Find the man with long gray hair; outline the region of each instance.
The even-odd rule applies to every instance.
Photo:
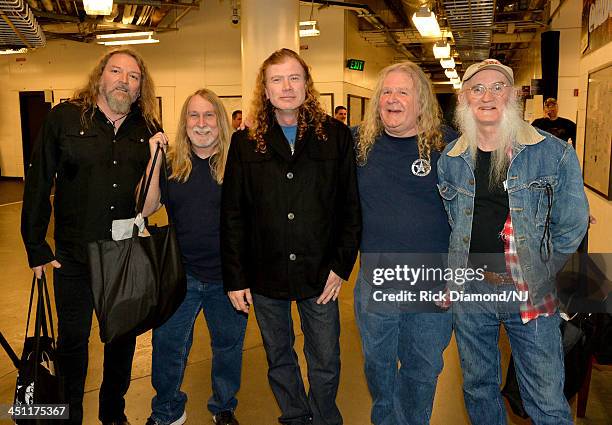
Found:
[[[501,377],[498,347],[499,325],[503,324],[509,337],[525,409],[535,425],[572,424],[569,407],[563,393],[563,352],[559,325],[561,320],[556,299],[555,275],[570,254],[576,250],[587,229],[588,207],[577,157],[571,145],[524,122],[517,102],[512,69],[492,58],[468,67],[463,77],[456,117],[462,136],[446,148],[438,163],[439,189],[444,201],[451,225],[449,265],[452,270],[463,271],[473,269],[475,277],[459,286],[457,281],[449,283],[449,293],[453,302],[454,325],[464,378],[463,389],[466,406],[472,423],[476,425],[506,424],[506,415],[500,391]]]

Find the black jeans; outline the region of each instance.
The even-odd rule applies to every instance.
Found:
[[[57,248],[56,257],[62,267],[54,270],[54,279],[53,283],[58,320],[58,357],[60,372],[65,378],[67,395],[70,407],[70,424],[81,424],[83,417],[83,394],[88,365],[88,343],[92,322],[93,302],[88,265],[78,261],[66,250]],[[132,363],[135,347],[135,337],[128,337],[123,340],[104,345],[104,359],[103,378],[99,396],[99,419],[103,422],[126,420],[124,413],[125,403],[124,397],[130,385]]]
[[[339,337],[340,331],[338,301],[331,301],[324,305],[316,305],[316,297],[297,301],[297,305],[304,337],[304,352],[308,368],[309,391],[307,396],[305,390],[296,353],[293,348],[295,339],[291,314],[291,301],[274,299],[260,295],[252,294],[255,312],[266,352],[269,367],[268,374],[269,383],[281,410],[280,424],[291,424],[338,425],[343,423],[336,401],[340,372],[340,350]]]

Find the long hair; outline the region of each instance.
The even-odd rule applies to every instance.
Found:
[[[431,149],[442,151],[445,146],[440,128],[441,124],[441,112],[430,81],[420,67],[409,61],[400,63],[391,65],[380,71],[371,99],[366,110],[364,119],[360,126],[358,140],[356,145],[357,151],[357,161],[359,165],[364,165],[377,137],[383,133],[384,127],[380,114],[380,98],[385,78],[392,72],[403,72],[410,76],[414,84],[415,92],[416,111],[418,115],[416,121],[419,158],[430,160]]]
[[[291,58],[297,60],[303,69],[305,81],[305,101],[298,109],[298,119],[296,140],[300,139],[306,133],[308,126],[314,126],[317,137],[321,140],[327,140],[327,136],[324,131],[323,123],[329,119],[318,100],[319,95],[315,88],[309,67],[297,53],[290,49],[282,48],[271,54],[263,63],[258,72],[250,114],[252,125],[249,131],[250,138],[256,141],[256,152],[265,152],[267,148],[264,136],[273,124],[275,117],[275,108],[265,94],[266,71],[269,66],[282,63]]]
[[[513,149],[517,141],[518,136],[529,124],[524,121],[522,115],[522,106],[513,91],[511,91],[498,126],[495,138],[496,147],[491,154],[491,162],[489,172],[489,186],[491,190],[497,187],[501,187],[502,183],[507,177],[507,173]],[[459,101],[455,113],[455,122],[463,138],[467,139],[469,150],[474,165],[478,154],[478,126],[473,112],[470,108],[465,86],[459,94]]]
[[[187,134],[186,126],[189,103],[194,96],[199,96],[210,102],[213,106],[216,116],[219,133],[217,147],[217,151],[208,159],[213,177],[218,184],[222,184],[230,143],[230,126],[227,112],[223,104],[217,95],[210,90],[204,88],[198,90],[186,98],[182,107],[178,125],[176,138],[174,144],[171,144],[168,151],[168,164],[171,169],[171,174],[169,178],[177,181],[183,183],[188,180],[192,169],[191,157],[193,154],[191,146],[191,142]]]
[[[96,101],[99,94],[101,77],[108,62],[111,57],[118,54],[124,54],[132,57],[138,65],[141,73],[140,88],[140,94],[136,102],[141,110],[149,130],[153,131],[158,128],[158,121],[154,84],[151,75],[148,71],[141,56],[132,49],[115,49],[105,54],[94,68],[89,75],[88,80],[85,86],[75,91],[70,101],[81,108],[81,122],[84,127],[87,127],[87,122],[92,120],[95,111]],[[87,120],[87,115],[89,112],[89,119]]]

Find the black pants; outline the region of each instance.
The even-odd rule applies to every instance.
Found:
[[[61,265],[60,269],[54,269],[54,290],[58,321],[58,356],[60,372],[66,379],[66,391],[70,406],[70,424],[81,424],[83,417],[83,394],[88,365],[88,343],[92,322],[93,302],[88,265],[76,260],[70,252],[57,247],[56,256]],[[99,419],[103,422],[126,420],[124,412],[125,404],[124,397],[130,385],[132,363],[135,347],[135,337],[129,337],[117,342],[106,344],[104,348],[104,357],[103,378],[99,396]]]

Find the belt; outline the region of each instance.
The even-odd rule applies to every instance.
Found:
[[[483,271],[484,280],[493,285],[513,284],[514,282],[510,274],[501,274],[493,272],[487,271]]]

